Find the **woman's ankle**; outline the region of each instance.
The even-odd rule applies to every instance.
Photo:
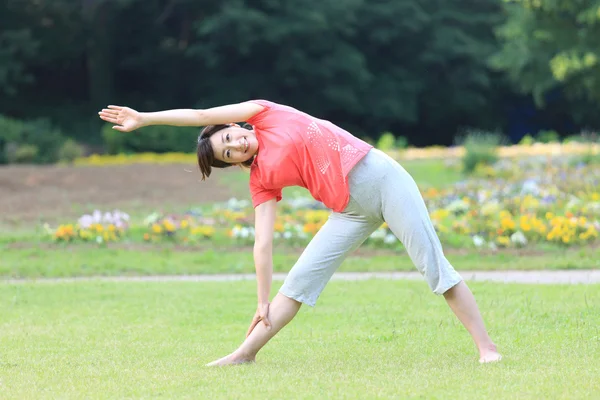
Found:
[[[256,353],[252,353],[245,351],[240,348],[238,349],[232,353],[232,357],[237,361],[254,361],[256,356]]]

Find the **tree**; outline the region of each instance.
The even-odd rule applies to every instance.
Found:
[[[520,91],[532,94],[539,106],[543,106],[548,95],[557,89],[561,89],[573,101],[587,100],[596,101],[600,100],[600,0],[505,0],[508,19],[497,31],[502,44],[501,50],[490,59],[492,66],[507,73]]]

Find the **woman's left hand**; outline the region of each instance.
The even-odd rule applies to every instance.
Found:
[[[246,335],[247,338],[258,323],[262,320],[265,325],[267,330],[271,330],[271,324],[269,320],[269,309],[270,303],[266,303],[264,304],[259,304],[256,312],[251,323]]]

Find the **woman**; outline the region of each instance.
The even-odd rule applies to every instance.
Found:
[[[255,233],[254,256],[257,280],[258,307],[244,341],[236,351],[207,365],[226,365],[253,362],[258,351],[295,316],[303,303],[312,307],[332,275],[348,254],[357,248],[385,221],[398,239],[404,244],[411,259],[434,293],[443,295],[452,310],[471,335],[478,349],[481,364],[502,359],[487,332],[474,297],[466,284],[445,257],[422,197],[412,177],[393,159],[330,122],[316,118],[290,107],[263,100],[255,100],[242,103],[200,110],[181,109],[147,113],[140,113],[128,107],[111,106],[99,112],[100,118],[114,125],[115,130],[127,132],[149,125],[205,126],[198,139],[197,156],[203,180],[211,174],[212,167],[222,168],[234,165],[244,165],[250,168],[250,193],[255,212]],[[316,199],[332,210],[328,220],[312,240],[289,273],[275,298],[269,302],[272,279],[272,246],[277,203],[281,198],[282,188],[295,185],[307,188]],[[233,123],[246,121],[253,129],[243,128]]]

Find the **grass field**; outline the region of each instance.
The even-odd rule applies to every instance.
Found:
[[[473,342],[440,297],[431,294],[425,282],[372,280],[359,282],[331,281],[315,309],[303,308],[297,318],[260,353],[256,365],[211,369],[203,365],[234,350],[242,339],[256,307],[255,282],[142,282],[0,283],[0,399],[231,398],[284,398],[295,399],[340,398],[372,399],[381,398],[540,399],[588,399],[600,392],[600,285],[522,285],[471,283],[489,329],[505,358],[499,364],[479,365]],[[43,221],[66,222],[96,208],[105,210],[120,208],[139,221],[153,211],[181,212],[233,197],[248,198],[248,173],[232,170],[202,184],[181,165],[98,167],[10,167],[0,171],[0,183],[9,193],[0,200],[0,261],[0,277],[21,278],[253,273],[252,247],[229,241],[208,240],[196,246],[157,244],[129,241],[101,246],[90,244],[66,245],[52,244],[41,236]],[[600,269],[600,246],[587,246],[565,250],[556,246],[534,245],[522,250],[480,251],[450,244],[445,247],[447,256],[458,271],[483,270]],[[416,271],[405,252],[363,247],[344,262],[339,271]],[[464,178],[456,167],[441,160],[417,160],[401,162],[422,188],[447,186]],[[283,245],[275,247],[274,271],[287,273],[303,250]],[[305,189],[286,188],[284,197],[308,195]],[[273,294],[281,283],[273,283]]]
[[[5,245],[0,260],[0,276],[19,278],[62,277],[106,275],[212,274],[217,273],[254,273],[252,247],[187,249],[164,245],[162,249],[140,246],[130,250],[116,245],[106,249],[91,245],[80,245],[75,247],[55,246],[49,249],[31,247],[27,248],[11,248]],[[448,252],[447,256],[457,270],[521,270],[566,269],[600,269],[600,248],[589,249],[553,250],[530,252],[522,252],[478,253],[474,251]],[[342,264],[340,271],[362,272],[367,271],[417,271],[405,252],[359,250]],[[275,272],[288,272],[297,260],[302,249],[277,248],[274,253],[273,266]]]
[[[123,283],[3,284],[0,293],[0,348],[0,398],[7,399],[199,398],[203,399],[260,398],[310,399],[317,398],[366,398],[555,399],[591,399],[600,392],[600,286],[540,286],[471,284],[492,335],[505,357],[500,364],[479,365],[474,345],[441,298],[431,294],[423,282],[330,282],[315,309],[303,308],[296,319],[260,352],[255,365],[212,369],[203,365],[233,350],[242,339],[255,307],[255,285],[251,282],[219,283]]]

